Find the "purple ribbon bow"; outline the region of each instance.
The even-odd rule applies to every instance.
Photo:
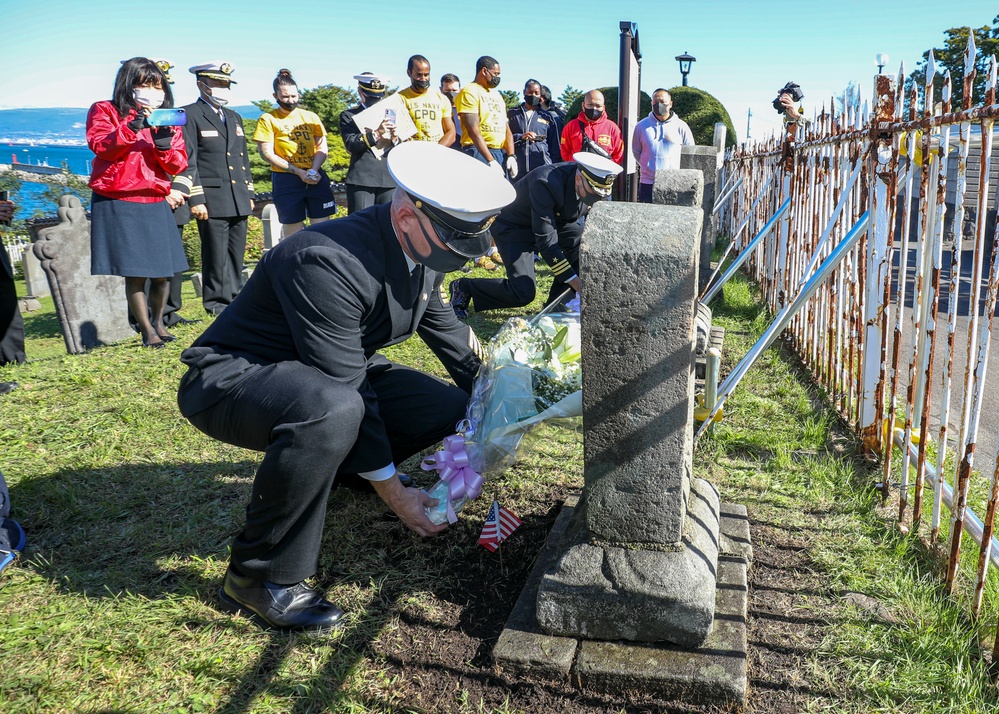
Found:
[[[465,440],[463,436],[456,434],[443,439],[443,449],[423,461],[420,467],[426,471],[435,470],[439,473],[441,480],[448,484],[449,497],[447,507],[448,520],[451,524],[458,520],[452,509],[451,502],[463,499],[471,500],[479,496],[485,479],[469,466],[470,460],[465,448]]]

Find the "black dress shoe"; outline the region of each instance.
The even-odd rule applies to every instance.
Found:
[[[19,383],[15,381],[7,382],[0,383],[0,395],[6,394],[11,392],[20,387]]]
[[[344,612],[303,582],[292,585],[280,585],[239,575],[230,567],[227,571],[219,596],[223,610],[232,613],[242,613],[249,616],[266,629],[274,629],[282,631],[298,631],[327,632],[340,626]]]

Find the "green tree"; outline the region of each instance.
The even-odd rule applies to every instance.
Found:
[[[247,139],[250,169],[256,192],[269,192],[271,188],[271,166],[260,154],[257,146],[253,138],[259,120],[242,118],[244,133]],[[265,100],[260,103],[254,102],[255,105],[262,109],[261,104],[270,104]]]
[[[499,90],[500,93],[504,100],[507,110],[514,108],[520,105],[521,101],[521,97],[520,93],[514,90]]]
[[[616,123],[618,118],[618,87],[605,87],[598,90],[604,95],[605,103],[605,110],[608,116]],[[566,105],[567,115],[569,119],[575,118],[582,109],[582,104],[584,97],[584,93],[579,92],[571,105]],[[643,91],[640,96],[639,115],[636,119],[637,120],[642,118],[652,111],[651,98],[649,94]]]
[[[836,106],[834,110],[838,113],[842,113],[847,107],[862,106],[863,98],[860,97],[861,87],[851,80],[842,93],[835,97]]]
[[[269,112],[275,108],[275,104],[267,99],[263,99],[259,100],[254,100],[250,103],[263,113]]]
[[[725,146],[731,147],[736,145],[736,133],[729,114],[720,101],[705,91],[692,87],[679,86],[668,90],[673,100],[673,108],[677,115],[688,124],[698,145],[712,145],[714,140],[714,125],[720,121],[727,127]]]
[[[582,91],[567,85],[565,89],[557,99],[568,112],[568,107],[572,106],[579,98],[580,102],[583,94]]]
[[[342,111],[357,104],[359,100],[355,91],[330,84],[301,91],[301,105],[319,116],[327,132],[328,159],[324,166],[334,181],[342,181],[346,174],[350,157],[340,137],[340,115]]]
[[[950,28],[944,32],[945,38],[944,47],[932,49],[936,67],[936,73],[933,80],[935,101],[940,101],[944,73],[949,70],[952,88],[951,105],[953,111],[961,108],[964,95],[964,54],[966,50],[969,36],[973,31],[976,47],[975,69],[976,74],[973,84],[972,105],[984,102],[984,90],[988,73],[989,57],[993,55],[999,55],[999,16],[995,16],[992,27],[984,26],[973,30],[969,27]],[[926,67],[929,61],[930,50],[923,53],[922,59],[915,69],[905,80],[905,110],[908,111],[911,88],[915,82],[919,105],[924,103]]]
[[[61,195],[72,195],[79,198],[84,208],[89,210],[92,194],[88,184],[88,178],[78,176],[65,169],[59,179],[54,178],[46,183],[46,187],[42,195],[52,206],[51,210],[47,211],[40,209],[35,209],[36,216],[50,215],[55,214]]]
[[[12,195],[19,191],[22,185],[23,181],[14,170],[6,170],[0,173],[0,191],[8,191]]]

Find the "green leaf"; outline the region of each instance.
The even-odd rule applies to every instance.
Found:
[[[568,326],[562,326],[557,332],[552,341],[552,348],[557,348],[565,339],[568,333]]]

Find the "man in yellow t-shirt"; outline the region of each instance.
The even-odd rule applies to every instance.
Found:
[[[430,63],[423,55],[414,55],[409,59],[407,73],[411,81],[411,86],[399,92],[418,131],[413,140],[436,142],[449,147],[454,142],[455,128],[451,116],[452,107],[449,99],[438,90],[430,87]]]
[[[461,90],[455,100],[455,106],[462,123],[462,150],[502,172],[504,168],[511,179],[516,177],[518,168],[514,152],[513,136],[508,125],[505,102],[496,88],[500,83],[500,66],[497,60],[487,55],[477,59],[475,80]]]

